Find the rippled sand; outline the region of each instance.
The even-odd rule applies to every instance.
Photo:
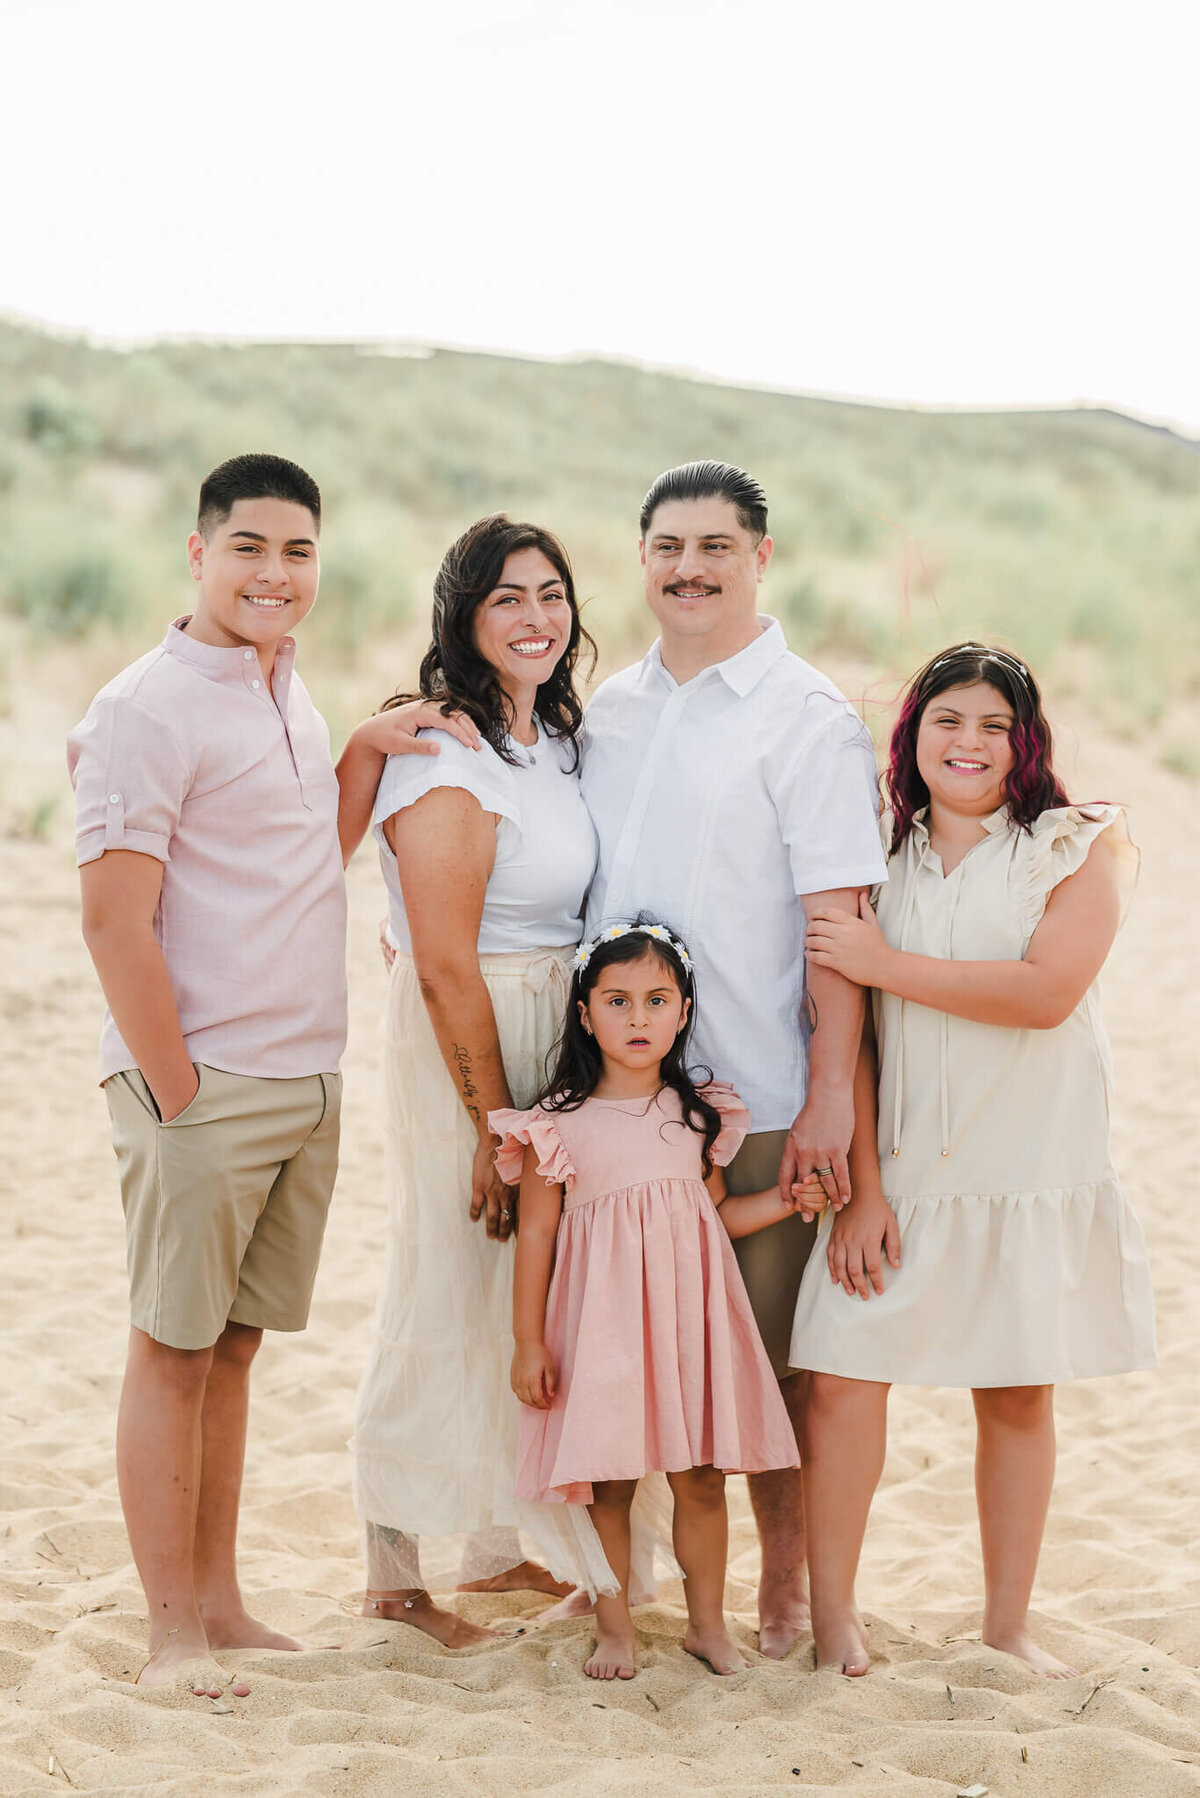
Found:
[[[360,1578],[344,1448],[379,1265],[382,1228],[374,1034],[382,987],[374,942],[381,892],[369,854],[351,873],[353,1037],[348,1058],[345,1162],[308,1334],[268,1340],[258,1364],[242,1536],[244,1584],[263,1616],[320,1647],[300,1656],[222,1658],[253,1685],[247,1700],[136,1695],[128,1682],[143,1660],[144,1617],[119,1512],[111,1443],[125,1332],[123,1241],[104,1102],[95,1085],[96,989],[77,929],[75,879],[66,842],[0,844],[4,900],[3,1016],[10,1071],[5,1083],[3,1453],[0,1553],[0,1792],[9,1798],[59,1789],[160,1795],[472,1793],[639,1794],[723,1790],[947,1795],[981,1784],[993,1793],[1080,1798],[1170,1798],[1200,1790],[1200,1475],[1196,994],[1200,958],[1192,906],[1200,884],[1192,788],[1125,747],[1074,749],[1066,736],[1064,763],[1076,794],[1129,799],[1145,860],[1141,890],[1104,982],[1119,1075],[1118,1154],[1151,1242],[1159,1297],[1161,1371],[1062,1390],[1060,1477],[1035,1601],[1039,1637],[1086,1671],[1068,1684],[1049,1684],[978,1644],[980,1583],[972,1497],[970,1401],[965,1393],[896,1394],[890,1456],[860,1579],[876,1665],[865,1682],[813,1673],[810,1642],[776,1665],[752,1654],[757,1551],[741,1482],[733,1482],[732,1612],[752,1669],[720,1682],[683,1654],[679,1587],[640,1616],[642,1670],[631,1684],[597,1689],[579,1674],[588,1632],[582,1623],[537,1627],[535,1598],[463,1600],[476,1621],[523,1615],[532,1626],[524,1638],[451,1657],[412,1631],[355,1617]]]

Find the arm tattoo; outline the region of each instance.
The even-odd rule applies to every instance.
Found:
[[[462,1045],[455,1043],[452,1048],[453,1059],[459,1075],[465,1108],[478,1125],[481,1120],[480,1109],[475,1102],[478,1098],[478,1090],[474,1083],[468,1051]]]

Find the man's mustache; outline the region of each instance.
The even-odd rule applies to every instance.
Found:
[[[720,586],[712,586],[706,583],[693,581],[680,581],[665,585],[663,591],[669,594],[675,594],[681,591],[699,591],[708,595],[717,594],[721,591]]]

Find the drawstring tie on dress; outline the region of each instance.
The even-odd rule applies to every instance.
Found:
[[[539,995],[551,982],[560,989],[565,999],[570,987],[570,965],[566,957],[571,953],[571,949],[560,951],[551,949],[536,952],[531,956],[527,967],[523,970],[522,979],[527,989]]]
[[[949,1089],[949,1014],[942,1010],[939,1021],[939,1089],[941,1156],[947,1158],[950,1152]],[[899,1004],[897,1036],[898,1040],[893,1107],[893,1132],[892,1157],[898,1157],[901,1145],[903,1117],[903,1095],[905,1059],[904,1016],[905,1001],[901,997]],[[899,945],[900,953],[906,952],[916,896],[916,877],[910,880],[902,916]],[[944,950],[946,959],[953,959],[953,930],[963,885],[960,879],[955,882],[946,929]],[[925,850],[922,846],[922,863]]]

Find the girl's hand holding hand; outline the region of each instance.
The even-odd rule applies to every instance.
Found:
[[[534,1408],[549,1409],[557,1387],[557,1373],[553,1359],[543,1342],[517,1342],[510,1370],[510,1381],[513,1391],[521,1402]]]
[[[813,1172],[804,1183],[792,1182],[791,1193],[794,1210],[799,1212],[805,1222],[812,1222],[814,1217],[826,1207],[828,1199],[821,1179]]]
[[[847,1293],[869,1299],[872,1291],[882,1294],[882,1253],[892,1268],[900,1267],[900,1233],[894,1212],[881,1193],[864,1196],[860,1191],[852,1204],[835,1217],[827,1249],[827,1260],[833,1283],[842,1285]]]
[[[806,954],[813,963],[829,968],[863,987],[881,987],[891,951],[883,935],[866,892],[860,895],[858,916],[834,908],[813,913],[809,921],[805,941]]]
[[[415,700],[377,714],[359,724],[352,733],[353,740],[362,748],[370,748],[385,755],[411,753],[434,755],[440,753],[440,746],[435,742],[417,737],[418,730],[434,728],[447,732],[469,748],[478,750],[482,744],[480,732],[467,714],[455,711],[444,715],[439,701]]]
[[[471,1222],[478,1222],[481,1216],[486,1216],[486,1231],[489,1238],[505,1242],[516,1229],[518,1189],[508,1185],[501,1179],[495,1161],[498,1139],[486,1133],[479,1142],[474,1157],[470,1211]]]

